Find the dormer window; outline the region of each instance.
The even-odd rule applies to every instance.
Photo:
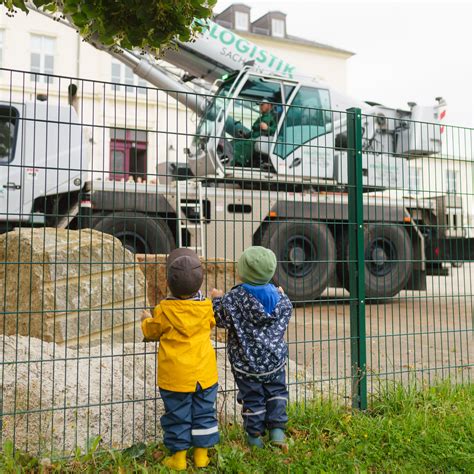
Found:
[[[248,13],[239,11],[235,11],[235,29],[237,30],[244,31],[248,31],[249,29],[249,17]]]
[[[272,27],[272,36],[282,38],[286,37],[285,36],[285,21],[280,19],[277,19],[273,18],[271,23]]]

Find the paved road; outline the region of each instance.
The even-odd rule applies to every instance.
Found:
[[[457,381],[474,380],[474,339],[473,324],[474,264],[466,264],[447,277],[428,277],[428,290],[424,292],[402,292],[392,300],[381,304],[373,304],[366,307],[367,358],[368,370],[371,375],[369,379],[369,389],[375,390],[389,380],[399,380],[411,377],[423,378],[429,381],[450,376]],[[297,308],[289,329],[290,357],[306,368],[306,378],[319,381],[313,388],[326,392],[328,387],[345,397],[350,394],[350,312],[348,294],[343,290],[332,290],[322,297],[319,303]]]

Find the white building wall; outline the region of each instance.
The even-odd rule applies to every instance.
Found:
[[[108,178],[110,157],[110,131],[111,127],[148,130],[147,168],[148,174],[155,175],[157,161],[164,161],[168,155],[168,147],[176,148],[177,131],[191,133],[194,129],[193,114],[163,93],[150,86],[143,95],[134,90],[126,93],[123,86],[120,91],[115,91],[110,83],[113,58],[84,42],[76,32],[66,26],[34,12],[27,14],[17,13],[14,18],[7,17],[4,8],[0,7],[0,30],[3,42],[1,67],[21,71],[30,71],[31,63],[31,34],[54,38],[54,74],[65,77],[61,79],[54,79],[51,83],[35,82],[30,78],[30,73],[0,71],[0,99],[6,101],[26,102],[35,101],[38,94],[47,94],[49,103],[59,102],[64,105],[68,104],[67,87],[72,82],[78,86],[77,108],[91,154],[94,177]]]

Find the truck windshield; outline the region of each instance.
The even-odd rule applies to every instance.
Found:
[[[209,102],[208,106],[199,123],[197,130],[196,139],[203,136],[210,137],[216,135],[216,120],[221,111],[225,109],[226,105],[226,99],[233,84],[233,80],[229,80],[221,86],[213,100]]]
[[[268,140],[273,141],[277,129],[277,125],[283,111],[284,105],[294,89],[294,85],[287,84],[260,76],[249,76],[236,95],[230,91],[235,81],[230,80],[222,85],[216,96],[207,109],[199,125],[196,137],[195,146],[202,137],[214,138],[218,140],[216,147],[217,153],[222,163],[244,166],[250,166],[252,160],[254,145],[256,141]]]
[[[258,118],[260,114],[259,105],[263,99],[273,104],[273,112],[277,118],[281,112],[282,106],[282,87],[280,82],[275,81],[271,81],[261,77],[250,77],[244,84],[237,97],[233,98],[229,97],[229,92],[233,84],[232,80],[225,82],[218,91],[216,96],[209,105],[199,124],[197,132],[197,136],[214,136],[216,120],[222,110],[226,110],[226,122],[225,131],[228,138],[239,138],[244,134],[250,132],[254,123]],[[293,86],[289,87],[285,86],[284,93],[287,99],[293,89]]]

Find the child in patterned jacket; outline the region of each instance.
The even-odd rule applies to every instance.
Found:
[[[222,291],[213,288],[211,294],[217,327],[228,329],[228,355],[235,381],[239,390],[237,399],[242,405],[242,415],[249,445],[260,448],[264,445],[262,437],[268,429],[271,443],[286,447],[285,431],[287,420],[287,410],[288,394],[286,383],[285,369],[288,351],[284,338],[292,312],[292,304],[281,288],[276,288],[270,281],[274,275],[277,263],[275,254],[271,250],[258,246],[254,246],[245,250],[238,262],[238,272],[243,284],[236,286],[224,295]]]

